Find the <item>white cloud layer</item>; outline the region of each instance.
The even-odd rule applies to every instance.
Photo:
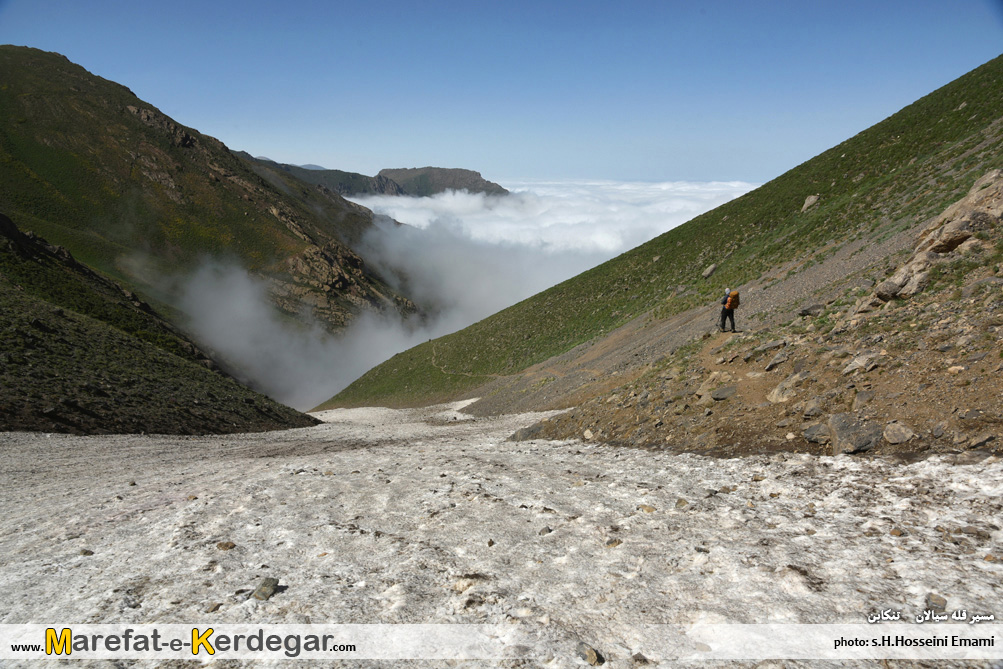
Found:
[[[309,409],[331,397],[376,364],[425,340],[455,331],[607,260],[755,187],[745,182],[668,183],[568,182],[505,183],[513,194],[499,197],[452,191],[429,198],[378,196],[351,199],[407,225],[398,226],[380,217],[359,250],[365,261],[421,306],[426,317],[405,322],[388,316],[365,315],[355,320],[342,337],[332,337],[318,326],[304,329],[279,318],[267,301],[265,285],[239,268],[209,264],[183,282],[179,307],[186,313],[197,339],[222,354],[254,388],[298,409]]]
[[[353,197],[353,201],[408,225],[426,229],[436,221],[450,223],[463,236],[475,241],[502,244],[507,243],[549,252],[562,251],[599,252],[611,258],[757,186],[743,182],[671,182],[659,183],[592,181],[552,182],[509,182],[505,184],[512,194],[500,197],[452,191],[426,198],[383,196]]]

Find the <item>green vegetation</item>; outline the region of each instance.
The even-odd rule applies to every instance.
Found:
[[[454,374],[466,374],[465,390],[494,375],[512,374],[602,335],[646,312],[662,318],[711,302],[727,286],[740,286],[791,260],[809,261],[818,253],[832,253],[838,245],[853,239],[877,240],[931,218],[963,195],[976,179],[1003,160],[1003,60],[1002,56],[925,97],[878,124],[784,174],[765,185],[612,260],[435,343],[436,364]],[[457,382],[432,375],[432,347],[423,345],[373,369],[324,406],[382,403],[420,403],[449,394]],[[701,271],[713,262],[719,267],[709,280],[702,280]],[[809,195],[819,195],[819,203],[802,213],[802,206]]]
[[[22,47],[2,46],[0,52],[0,209],[24,231],[32,231],[53,243],[68,248],[78,260],[150,296],[150,278],[186,270],[209,257],[229,260],[258,273],[285,279],[292,270],[288,260],[315,245],[342,262],[353,255],[343,244],[359,237],[371,223],[371,214],[333,194],[296,180],[293,175],[262,170],[229,151],[222,143],[176,123],[123,87],[95,76],[59,55]],[[359,281],[383,294],[392,293],[377,279],[364,273]],[[336,299],[337,313],[328,315],[334,325],[341,322],[350,309]],[[311,285],[312,275],[300,283]],[[304,264],[298,271],[311,272]]]

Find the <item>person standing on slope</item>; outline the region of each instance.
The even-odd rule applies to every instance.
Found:
[[[722,307],[720,323],[720,331],[726,332],[726,319],[730,321],[732,332],[736,332],[734,315],[734,311],[739,305],[739,290],[730,291],[726,288],[726,293],[724,297],[721,301]]]

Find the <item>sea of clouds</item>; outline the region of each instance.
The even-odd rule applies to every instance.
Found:
[[[251,386],[288,405],[305,411],[328,399],[372,367],[413,345],[464,327],[588,269],[756,187],[746,182],[691,182],[635,183],[600,181],[508,182],[502,184],[512,192],[504,197],[451,191],[428,198],[373,196],[350,198],[377,213],[377,225],[367,234],[358,250],[372,268],[418,304],[424,316],[404,321],[395,315],[366,314],[356,319],[341,337],[333,337],[318,326],[304,328],[280,319],[268,303],[266,284],[238,267],[210,263],[181,284],[177,306],[189,316],[189,326],[199,341],[222,355]]]

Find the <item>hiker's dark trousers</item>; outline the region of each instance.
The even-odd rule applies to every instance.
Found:
[[[734,309],[722,308],[721,314],[720,329],[725,332],[726,319],[730,321],[731,329],[734,333],[735,329]]]

